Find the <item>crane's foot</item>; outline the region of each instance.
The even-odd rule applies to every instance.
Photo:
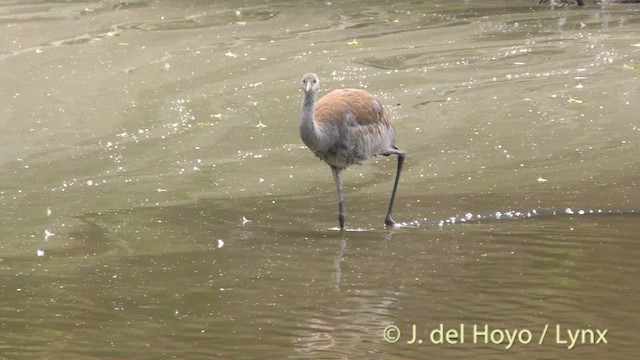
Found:
[[[385,219],[385,225],[388,226],[395,226],[396,224],[396,222],[392,219],[391,214],[387,214],[387,215]]]
[[[339,222],[340,230],[345,230],[345,217],[347,217],[343,214],[339,214]]]

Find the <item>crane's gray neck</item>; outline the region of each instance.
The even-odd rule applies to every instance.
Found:
[[[300,134],[303,141],[309,148],[313,150],[317,147],[318,141],[317,131],[314,121],[314,108],[317,95],[318,94],[314,92],[308,93],[305,92],[305,94],[302,106],[302,115],[300,123]]]

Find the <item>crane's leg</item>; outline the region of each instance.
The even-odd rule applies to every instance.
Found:
[[[391,226],[395,225],[395,221],[393,220],[391,215],[394,202],[402,168],[404,162],[405,154],[406,153],[402,150],[394,147],[386,151],[386,153],[381,154],[387,156],[395,153],[398,157],[397,161],[397,170],[394,184],[392,192],[388,210],[385,220],[385,226]]]
[[[342,230],[344,230],[345,219],[346,213],[344,202],[342,175],[341,173],[342,169],[332,166],[331,167],[332,172],[337,189],[337,194],[339,210],[338,216],[340,228]]]

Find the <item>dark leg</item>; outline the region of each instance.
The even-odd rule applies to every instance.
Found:
[[[385,226],[391,226],[395,225],[395,221],[393,220],[391,215],[394,202],[399,181],[402,168],[404,162],[405,154],[403,150],[397,149],[392,149],[394,150],[392,153],[396,154],[398,157],[397,169],[396,176],[392,192],[389,206],[387,214],[385,220]]]
[[[336,167],[332,166],[331,167],[332,172],[337,189],[337,194],[339,210],[338,218],[339,218],[340,229],[344,231],[344,227],[346,212],[344,202],[343,185],[341,171],[343,170]]]

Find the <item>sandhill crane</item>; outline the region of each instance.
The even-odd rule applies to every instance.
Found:
[[[372,156],[379,155],[398,155],[396,176],[384,225],[391,226],[396,224],[391,215],[405,155],[404,151],[395,146],[395,132],[381,104],[374,96],[363,90],[357,89],[341,89],[333,91],[316,101],[321,82],[316,74],[306,73],[301,81],[304,95],[300,125],[300,136],[307,147],[319,158],[327,163],[331,168],[337,188],[339,211],[338,216],[340,229],[344,230],[346,212],[344,202],[343,185],[341,171],[353,164],[358,164]]]

